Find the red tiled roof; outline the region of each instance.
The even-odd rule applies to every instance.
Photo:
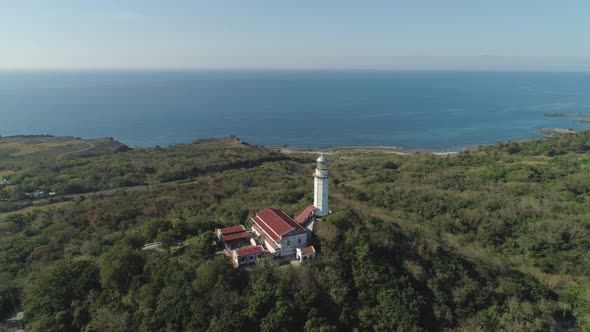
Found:
[[[295,221],[300,224],[306,221],[310,216],[315,215],[315,213],[316,207],[312,205],[308,207],[295,218]]]
[[[245,229],[243,225],[237,225],[239,226],[235,226],[223,228],[219,230],[222,236],[223,235],[227,235],[235,233],[237,233],[245,231]]]
[[[249,237],[249,233],[245,231],[242,231],[242,232],[225,235],[222,235],[221,239],[225,242],[227,242],[237,240],[245,239]]]
[[[241,256],[246,256],[258,254],[262,253],[265,251],[259,246],[247,246],[249,247],[244,247],[236,249],[237,253],[238,256],[243,257]]]
[[[281,239],[282,236],[293,231],[298,232],[305,232],[304,228],[297,223],[283,212],[279,210],[271,208],[267,208],[257,213],[251,220],[257,225],[267,234],[273,239],[277,241]]]
[[[302,248],[300,249],[303,254],[312,254],[316,251],[315,250],[313,246],[309,246],[309,247]]]

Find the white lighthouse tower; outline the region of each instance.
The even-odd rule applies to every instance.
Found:
[[[328,199],[329,195],[329,188],[328,181],[329,177],[326,158],[322,154],[317,160],[317,166],[314,175],[314,205],[316,208],[315,215],[319,217],[323,216],[327,216],[329,213],[329,203]]]

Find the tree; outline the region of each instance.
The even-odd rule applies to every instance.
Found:
[[[79,312],[88,310],[84,305],[89,290],[99,288],[97,266],[91,262],[82,260],[75,262],[61,261],[39,271],[32,276],[29,283],[25,289],[23,301],[27,322],[27,329],[31,331],[78,331],[87,323],[89,319],[81,319],[84,315]],[[77,308],[73,305],[75,301]]]
[[[122,245],[118,245],[101,255],[100,260],[100,279],[102,287],[112,289],[122,293],[126,292],[132,280],[133,276],[140,274],[142,272],[143,264],[143,260],[141,256],[133,250],[126,246]]]
[[[211,255],[214,248],[213,243],[214,236],[212,232],[204,232],[199,235],[192,238],[188,240],[187,253],[189,257],[196,260],[200,260],[205,258]]]
[[[590,309],[590,305],[585,301],[584,296],[584,290],[580,285],[574,284],[576,285],[570,285],[565,288],[560,298],[561,302],[563,306],[563,317],[565,318],[567,309],[575,313],[581,314],[585,312]]]
[[[260,322],[260,331],[268,332],[279,331],[289,331],[294,330],[293,325],[295,323],[293,320],[294,313],[294,309],[293,305],[290,301],[286,300],[277,300],[274,307]]]
[[[420,308],[422,300],[417,296],[411,288],[405,288],[401,292],[394,289],[389,289],[381,291],[377,296],[377,306],[361,309],[359,316],[363,329],[372,329],[376,331],[418,331],[422,330],[419,325],[420,319]]]
[[[171,225],[169,221],[157,218],[155,219],[150,219],[145,222],[142,227],[142,232],[144,237],[150,241],[156,239],[159,234],[170,229]]]
[[[336,332],[339,330],[334,326],[332,325],[324,318],[313,317],[308,320],[305,324],[304,329],[305,332]]]
[[[168,249],[172,247],[176,242],[176,234],[177,233],[172,230],[168,230],[158,234],[157,239],[158,242],[160,242],[161,246],[166,249]]]

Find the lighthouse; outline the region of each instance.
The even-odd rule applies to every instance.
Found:
[[[328,199],[329,195],[329,187],[328,183],[329,177],[326,158],[322,154],[317,160],[317,166],[313,176],[314,176],[314,205],[316,208],[315,215],[319,217],[323,216],[327,216],[329,213],[329,203]]]

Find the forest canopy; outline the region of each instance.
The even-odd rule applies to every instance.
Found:
[[[24,308],[27,331],[346,331],[350,330],[373,331],[538,331],[576,326],[590,332],[590,132],[579,133],[523,142],[507,142],[442,156],[428,153],[400,154],[381,149],[343,149],[326,152],[330,165],[330,202],[333,213],[316,224],[311,242],[318,251],[317,258],[297,267],[263,259],[250,269],[235,269],[227,258],[216,254],[214,228],[248,223],[250,215],[268,206],[279,208],[293,216],[311,203],[315,154],[297,150],[287,153],[249,145],[234,138],[198,141],[187,145],[130,149],[111,139],[89,141],[49,137],[0,138],[0,208],[0,317],[12,316],[15,306]],[[141,250],[144,243],[161,242],[164,250]],[[35,190],[45,193],[43,197],[26,196]],[[188,245],[177,251],[179,242]]]

